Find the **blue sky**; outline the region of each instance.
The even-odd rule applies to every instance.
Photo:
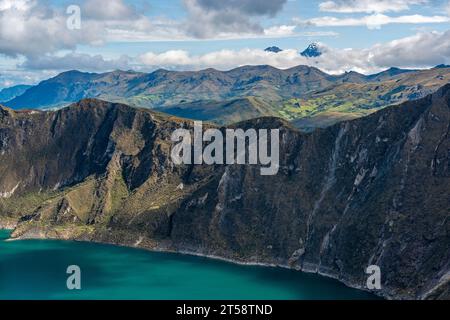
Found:
[[[79,69],[84,71],[103,72],[115,69],[133,69],[147,72],[161,67],[178,70],[195,70],[211,67],[219,69],[227,69],[247,64],[268,64],[281,68],[288,68],[298,64],[312,65],[331,73],[338,73],[353,70],[365,73],[372,73],[391,66],[414,68],[425,68],[441,63],[450,63],[450,0],[251,0],[61,0],[0,0],[0,88],[20,83],[34,83],[68,69]],[[318,42],[324,54],[318,59],[307,59],[297,54],[312,42]],[[69,16],[65,9],[74,4],[80,9],[80,28],[68,29],[66,23]],[[285,50],[278,54],[264,52],[264,48],[274,45]]]

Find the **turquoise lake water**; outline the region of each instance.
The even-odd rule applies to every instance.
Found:
[[[205,258],[169,253],[156,253],[143,250],[99,244],[80,242],[41,240],[4,241],[10,235],[8,231],[0,230],[0,299],[225,299],[374,299],[374,295],[347,287],[337,281],[319,276],[285,269],[251,266],[244,266]],[[69,291],[66,286],[67,277],[66,270],[69,265],[78,265],[81,269],[81,290]]]

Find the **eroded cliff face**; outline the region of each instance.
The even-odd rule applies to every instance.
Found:
[[[450,89],[449,84],[430,97],[389,108],[367,117],[307,134],[300,133],[282,121],[272,118],[262,118],[238,124],[240,128],[280,128],[280,170],[276,176],[261,176],[259,166],[224,166],[175,166],[170,160],[170,136],[176,128],[193,126],[191,122],[117,104],[88,99],[58,112],[21,113],[0,109],[0,219],[20,220],[12,236],[21,238],[42,237],[98,241],[163,250],[173,250],[221,257],[243,262],[274,264],[332,276],[354,287],[365,287],[367,276],[364,271],[370,264],[381,267],[382,289],[376,293],[393,298],[449,298],[450,257]]]

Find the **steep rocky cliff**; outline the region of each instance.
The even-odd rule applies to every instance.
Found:
[[[172,250],[221,257],[242,262],[274,264],[318,273],[337,278],[351,286],[363,288],[367,278],[365,267],[375,264],[381,268],[382,290],[375,293],[392,298],[449,298],[450,260],[450,84],[436,93],[423,99],[388,108],[367,117],[304,134],[275,118],[260,118],[235,125],[241,128],[280,128],[280,170],[276,176],[261,176],[259,166],[206,166],[175,166],[170,160],[170,135],[176,128],[193,126],[190,121],[165,116],[153,112],[95,100],[86,100],[58,112],[15,112],[6,108],[0,109],[0,221],[20,221],[12,235],[19,238],[42,237],[99,241],[160,250]]]

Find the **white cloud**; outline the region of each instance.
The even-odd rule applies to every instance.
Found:
[[[178,22],[168,19],[155,18],[151,19],[141,13],[134,7],[121,0],[111,0],[106,7],[104,1],[96,0],[86,0],[80,3],[82,21],[80,30],[69,30],[66,26],[68,17],[64,8],[52,7],[46,2],[39,2],[35,0],[0,0],[0,54],[12,57],[20,55],[33,58],[62,50],[75,50],[78,45],[100,45],[112,41],[117,41],[180,40],[192,39],[192,36],[188,36],[182,22]]]
[[[450,63],[450,30],[445,32],[420,32],[412,36],[403,38],[385,43],[375,45],[370,48],[364,49],[336,49],[328,48],[323,56],[316,60],[318,66],[333,72],[340,72],[352,70],[364,73],[370,73],[377,72],[390,67],[411,68],[428,68],[442,63],[446,64]]]
[[[214,40],[246,39],[251,38],[274,38],[296,36],[301,36],[296,25],[276,25],[264,27],[259,23],[262,18],[272,17],[280,12],[287,0],[273,0],[269,1],[251,0],[182,0],[188,14],[185,19],[177,21],[161,17],[149,19],[147,17],[141,16],[121,24],[115,19],[108,27],[108,41],[155,41]],[[88,0],[97,2],[101,0]]]
[[[285,50],[279,53],[266,52],[260,49],[244,49],[240,50],[223,50],[211,52],[203,55],[190,55],[189,52],[182,50],[173,50],[158,54],[151,52],[145,54],[139,57],[139,60],[145,65],[153,67],[162,67],[176,69],[193,69],[197,70],[209,67],[213,67],[218,69],[225,70],[244,65],[255,65],[268,64],[280,68],[285,68],[292,67],[299,64],[303,64],[308,62],[306,58],[300,56],[297,50],[291,49]]]
[[[96,0],[87,0],[81,3],[81,13],[82,21],[80,30],[70,30],[66,27],[68,16],[63,8],[51,7],[48,3],[35,0],[0,0],[0,54],[12,57],[20,55],[33,58],[62,50],[75,50],[78,45],[100,45],[110,41],[133,41],[179,39],[187,39],[186,32],[182,27],[180,22],[176,22],[168,19],[150,19],[146,16],[138,12],[136,8],[127,4],[122,0],[111,0],[106,7],[104,1]]]
[[[109,71],[117,69],[128,69],[130,58],[124,55],[117,59],[105,59],[100,55],[92,55],[84,54],[70,53],[63,56],[45,55],[43,56],[30,58],[20,65],[21,68],[32,70],[60,70],[58,71],[76,69],[82,71]]]
[[[295,34],[296,25],[282,25],[280,26],[276,26],[270,27],[264,30],[264,35],[265,35],[269,37],[280,37],[296,35]]]
[[[66,50],[75,50],[78,45],[101,45],[108,42],[121,41],[176,41],[206,39],[235,39],[265,37],[284,37],[298,35],[295,25],[279,25],[264,27],[260,24],[262,18],[273,17],[281,10],[287,0],[260,1],[256,0],[230,0],[225,2],[220,0],[183,0],[188,13],[186,18],[178,21],[162,17],[148,17],[143,14],[143,10],[124,0],[110,0],[106,6],[103,0],[80,0],[82,19],[81,30],[67,30],[66,25],[68,16],[63,7],[53,7],[47,2],[40,2],[36,0],[0,0],[0,54],[13,57],[19,56],[34,57]]]
[[[334,0],[332,1],[327,1],[319,3],[319,9],[325,12],[348,13],[372,13],[395,12],[404,11],[409,9],[413,5],[425,4],[429,1],[425,0],[358,0]]]
[[[0,11],[8,10],[12,9],[19,10],[27,10],[30,6],[32,2],[27,0],[1,0],[0,3]]]
[[[86,0],[83,4],[83,16],[84,16],[90,19],[99,20],[129,20],[139,18],[139,14],[135,8],[127,4],[122,0],[108,0],[106,5],[104,0]]]
[[[264,29],[261,25],[259,19],[263,17],[272,17],[280,12],[287,0],[272,0],[268,1],[252,0],[182,0],[188,12],[188,18],[184,26],[186,30],[187,34],[195,38],[207,38],[228,36],[231,34],[244,34],[244,36],[251,34],[257,34],[264,35]]]
[[[385,25],[392,24],[421,24],[442,23],[446,23],[450,22],[450,16],[425,16],[417,14],[393,17],[378,13],[357,18],[339,18],[327,16],[305,20],[301,20],[297,18],[293,20],[302,26],[309,25],[320,27],[332,27],[355,26],[366,26],[370,29],[378,29]]]
[[[212,52],[202,55],[192,55],[183,50],[173,50],[158,54],[150,52],[139,57],[138,61],[150,68],[161,67],[180,70],[197,70],[212,67],[223,70],[245,65],[261,65],[266,64],[283,69],[301,65],[308,65],[317,67],[327,72],[336,74],[351,70],[367,74],[381,71],[392,66],[406,68],[425,68],[444,63],[450,63],[450,31],[445,32],[422,32],[412,36],[382,44],[378,44],[368,49],[334,49],[318,43],[323,55],[317,58],[306,58],[299,55],[299,49],[288,49],[278,53],[266,52],[259,49],[225,50]]]
[[[384,45],[376,45],[369,51],[372,55],[371,61],[376,65],[385,66],[416,67],[425,67],[432,66],[443,63],[447,64],[450,63],[450,30],[443,32],[422,32],[412,36],[392,41]]]
[[[75,49],[78,44],[86,44],[93,43],[100,40],[103,34],[101,30],[93,25],[89,25],[89,32],[81,30],[67,30],[66,25],[67,15],[62,11],[52,9],[33,0],[21,0],[17,1],[5,0],[0,0],[0,53],[9,56],[25,55],[26,56],[34,56],[63,49]]]
[[[321,57],[312,59],[301,56],[298,49],[287,49],[277,53],[268,52],[258,49],[224,50],[212,52],[202,55],[190,55],[187,51],[179,50],[168,51],[163,53],[158,54],[150,52],[139,57],[139,61],[151,68],[164,68],[176,70],[198,70],[212,67],[221,70],[228,70],[237,67],[247,65],[270,65],[281,69],[285,69],[301,65],[305,65],[314,66],[331,73],[341,73],[348,70],[353,70],[368,73],[381,69],[372,65],[368,60],[367,54],[362,52],[350,50],[335,50],[319,44],[324,53]]]

